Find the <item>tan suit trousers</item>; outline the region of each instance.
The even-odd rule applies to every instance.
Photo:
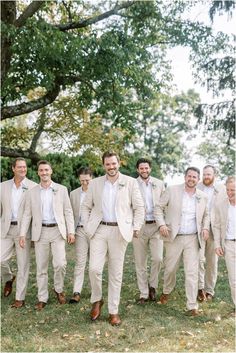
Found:
[[[9,265],[9,261],[13,254],[14,248],[16,252],[17,265],[16,288],[16,300],[24,300],[25,298],[27,287],[29,274],[30,264],[30,254],[31,240],[27,237],[25,247],[23,250],[19,245],[18,226],[11,225],[8,233],[6,238],[1,238],[1,274],[3,283],[4,283],[12,279],[13,276]]]
[[[75,242],[75,246],[76,256],[74,274],[74,280],[73,293],[77,292],[81,293],[83,285],[84,279],[84,275],[89,249],[89,239],[82,227],[77,227],[76,231]]]
[[[218,257],[215,252],[215,249],[213,236],[212,231],[210,231],[210,235],[207,241],[202,240],[202,246],[200,250],[199,272],[199,276],[198,289],[205,289],[206,292],[211,294],[213,297],[215,292],[216,291],[214,291],[217,279],[218,261]]]
[[[161,269],[163,260],[163,240],[158,239],[158,233],[156,223],[153,224],[145,224],[140,234],[139,238],[133,238],[133,245],[136,271],[138,287],[140,292],[140,298],[148,298],[149,294],[149,287],[158,288],[158,279],[159,273]],[[150,276],[148,281],[148,272],[147,268],[148,254],[149,249],[151,254],[151,263]]]
[[[104,265],[107,258],[108,261],[108,306],[109,314],[117,314],[119,305],[123,273],[123,267],[126,248],[128,243],[122,236],[119,230],[118,226],[113,226],[99,225],[99,226],[95,234],[90,241],[90,252],[89,273],[92,292],[91,297],[91,304],[102,299],[102,276]]]
[[[225,260],[228,273],[229,283],[230,285],[231,295],[234,305],[236,305],[236,258],[236,243],[235,241],[225,240]]]
[[[165,242],[166,254],[164,260],[164,280],[163,293],[170,294],[174,288],[176,283],[176,273],[178,269],[182,256],[183,258],[184,269],[185,277],[185,291],[187,299],[187,303],[186,305],[188,310],[198,309],[197,297],[198,289],[198,278],[199,256],[199,247],[197,235],[180,235],[175,238],[173,242]]]
[[[52,253],[52,262],[54,273],[54,288],[56,292],[61,293],[63,290],[64,284],[64,280],[66,269],[66,260],[65,245],[65,241],[59,231],[58,226],[52,228],[42,227],[41,235],[39,241],[35,241],[35,250],[37,270],[38,300],[44,302],[48,301],[48,269],[50,249]]]

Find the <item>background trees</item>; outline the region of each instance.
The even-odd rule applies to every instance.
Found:
[[[169,48],[180,45],[192,47],[191,59],[198,73],[197,79],[204,81],[210,72],[209,83],[212,76],[216,77],[215,59],[217,55],[221,56],[227,44],[231,53],[233,46],[228,36],[222,33],[214,34],[210,28],[200,23],[184,19],[182,14],[195,3],[191,1],[95,1],[1,1],[2,12],[2,156],[7,157],[25,156],[31,160],[34,166],[39,158],[49,152],[63,152],[70,156],[78,154],[95,167],[102,150],[109,148],[117,149],[121,155],[125,169],[136,153],[149,155],[159,167],[159,175],[181,169],[187,161],[183,134],[191,139],[191,128],[195,125],[194,112],[198,113],[200,124],[206,119],[207,108],[203,107],[196,109],[200,102],[196,94],[192,91],[175,97],[171,92],[171,77],[165,51]],[[214,116],[210,111],[212,121],[207,118],[208,127],[213,126],[218,129],[218,121],[222,120],[231,138],[233,114],[229,123],[228,115],[218,114]],[[212,4],[211,15],[217,10],[217,5]],[[228,66],[232,70],[232,63],[229,59]]]

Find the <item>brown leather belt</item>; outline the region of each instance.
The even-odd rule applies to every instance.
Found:
[[[145,221],[145,224],[153,224],[157,222],[154,220],[148,220],[150,221]]]
[[[101,221],[100,224],[110,226],[118,226],[118,223],[116,222],[107,222]]]
[[[236,241],[236,239],[225,239],[231,241]]]
[[[43,223],[42,226],[45,227],[55,227],[58,225],[56,223],[46,224]]]
[[[18,225],[18,222],[16,221],[11,221],[11,225]]]
[[[79,225],[76,227],[83,228],[83,225]]]

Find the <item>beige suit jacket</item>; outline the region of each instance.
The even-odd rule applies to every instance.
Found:
[[[58,225],[59,231],[65,240],[68,234],[74,234],[74,222],[73,213],[67,189],[65,186],[53,182],[53,209],[55,218]],[[38,185],[29,191],[26,196],[25,209],[23,216],[21,228],[20,233],[21,236],[25,236],[30,224],[32,218],[32,241],[38,241],[40,237],[42,228],[41,196],[40,195],[40,185]]]
[[[145,211],[144,208],[144,203],[138,185],[137,180],[119,173],[118,184],[118,190],[116,202],[116,213],[119,230],[124,239],[128,242],[132,240],[133,234],[133,230],[140,230],[144,222]],[[81,208],[81,214],[82,222],[84,225],[85,231],[91,239],[94,235],[99,225],[103,218],[102,203],[103,190],[106,176],[102,176],[92,180],[89,186],[88,190]]]
[[[181,223],[182,201],[184,192],[185,184],[181,184],[168,187],[163,194],[160,200],[159,204],[155,209],[155,217],[157,222],[158,228],[162,225],[167,225],[170,230],[170,234],[168,238],[162,237],[163,241],[173,241],[178,233]],[[201,233],[203,229],[209,230],[209,216],[207,204],[208,204],[208,200],[207,195],[198,189],[196,189],[196,218],[198,237],[200,248],[202,243],[202,238]]]
[[[12,214],[11,196],[14,179],[12,179],[1,183],[1,237],[4,238],[7,236],[10,227]],[[38,184],[36,184],[36,183],[26,178],[25,178],[23,182],[25,186],[27,189],[23,190],[23,191],[19,206],[17,218],[18,226],[18,233],[20,233],[20,230],[23,213],[25,205],[25,197],[28,191]],[[28,238],[30,235],[29,230],[26,234]]]
[[[74,218],[75,230],[79,222],[80,214],[80,201],[82,189],[82,187],[79,187],[71,192],[70,195],[71,206],[72,206]]]
[[[228,216],[229,201],[227,196],[222,200],[218,200],[220,201],[216,203],[215,208],[215,219],[213,224],[212,225],[212,232],[213,230],[215,248],[217,248],[221,247],[224,249],[225,244],[226,230],[227,230]]]
[[[215,212],[215,204],[220,201],[225,199],[226,196],[227,198],[226,189],[226,188],[224,184],[215,184],[213,185],[214,191],[212,199],[212,206],[210,212],[210,221],[212,225],[214,222]],[[199,190],[204,191],[204,185],[201,181],[197,186],[197,187]]]

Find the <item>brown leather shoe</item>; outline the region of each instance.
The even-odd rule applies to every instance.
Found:
[[[161,304],[167,304],[169,298],[169,294],[166,294],[162,293],[160,299]]]
[[[204,290],[205,289],[201,289],[197,291],[199,292],[198,293],[197,300],[200,302],[206,301],[206,294]]]
[[[213,295],[209,293],[206,293],[205,297],[206,295],[206,298],[207,301],[212,301],[214,297],[213,296]]]
[[[66,304],[66,298],[64,292],[59,293],[54,290],[55,293],[57,297],[58,302],[61,304]]]
[[[72,295],[74,296],[70,299],[69,303],[71,304],[75,303],[79,303],[81,298],[80,295],[80,293],[78,292],[76,292]]]
[[[10,306],[13,308],[20,308],[24,306],[25,305],[25,301],[23,300],[15,300],[15,302]]]
[[[94,321],[99,318],[99,317],[101,313],[101,308],[104,302],[102,299],[101,300],[93,303],[92,306],[91,310],[90,315],[91,320]]]
[[[4,297],[8,297],[11,294],[12,290],[13,283],[15,280],[16,276],[13,276],[11,280],[10,280],[5,283],[4,292]]]
[[[193,310],[188,310],[186,313],[187,316],[193,316],[194,317],[199,316],[199,311],[196,309],[191,309]]]
[[[39,311],[43,309],[46,305],[48,303],[44,302],[39,302],[35,305],[35,309]]]
[[[109,314],[109,323],[113,326],[119,326],[121,324],[121,320],[118,314]]]
[[[151,301],[155,301],[156,299],[156,292],[155,288],[151,287],[149,287],[149,298]]]
[[[148,298],[141,298],[137,299],[136,303],[140,305],[144,305],[147,301],[148,303]]]

